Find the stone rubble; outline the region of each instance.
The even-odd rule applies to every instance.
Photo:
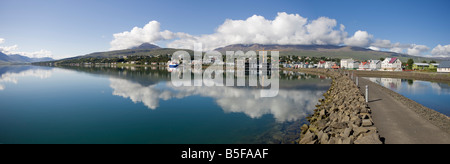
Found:
[[[302,144],[382,144],[380,137],[371,117],[371,111],[367,105],[364,97],[354,82],[347,76],[335,71],[329,70],[322,70],[321,73],[325,74],[333,79],[330,89],[324,94],[325,98],[319,100],[320,105],[316,105],[315,113],[308,117],[307,118],[310,123],[309,125],[305,124],[301,126],[301,136],[297,143]]]

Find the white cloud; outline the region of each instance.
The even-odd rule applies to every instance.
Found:
[[[48,57],[52,58],[53,57],[52,52],[47,50],[41,49],[40,51],[30,52],[14,52],[14,54],[20,54],[18,55],[26,56],[32,58],[41,58]]]
[[[443,46],[439,44],[440,45],[438,45],[434,48],[433,49],[431,52],[432,56],[441,57],[450,57],[450,45],[447,45]]]
[[[14,55],[16,54],[29,57],[31,58],[35,58],[52,57],[52,52],[47,50],[41,49],[40,51],[30,52],[26,52],[16,51],[19,49],[17,44],[12,46],[0,46],[0,52],[1,52],[8,55]],[[1,38],[0,39],[0,44],[2,41],[3,43],[5,39]]]
[[[294,121],[304,117],[314,109],[314,105],[316,105],[317,99],[321,98],[324,91],[296,90],[292,90],[280,89],[278,96],[269,99],[261,97],[259,89],[240,88],[228,87],[174,87],[171,82],[165,82],[152,85],[146,86],[123,79],[110,78],[110,86],[113,90],[113,95],[120,96],[124,98],[128,98],[135,103],[142,103],[150,109],[158,109],[160,100],[167,100],[177,98],[181,98],[196,95],[213,98],[218,105],[227,113],[243,113],[252,118],[259,118],[266,114],[272,114],[278,122],[290,121]]]
[[[16,54],[29,57],[32,58],[39,58],[48,57],[52,57],[52,55],[51,51],[46,50],[42,49],[39,51],[31,52],[27,52],[15,51],[18,50],[18,46],[16,45],[12,45],[14,46],[0,47],[0,51],[5,54],[10,55],[14,55]]]
[[[163,31],[160,30],[160,23],[156,21],[152,21],[147,24],[143,28],[135,27],[132,30],[114,34],[114,39],[111,43],[111,50],[127,49],[147,42],[152,44],[157,41],[177,39],[167,44],[167,47],[176,48],[193,48],[194,43],[203,43],[204,50],[210,50],[232,44],[248,44],[252,43],[267,44],[302,44],[309,45],[313,44],[326,45],[337,45],[342,43],[344,38],[347,34],[344,30],[345,26],[341,25],[337,29],[337,20],[325,17],[321,17],[308,23],[308,19],[296,14],[288,14],[284,12],[280,12],[274,20],[268,20],[262,16],[254,15],[244,20],[234,20],[228,19],[216,29],[215,33],[195,36],[184,33],[175,33],[167,30]]]
[[[375,51],[379,51],[382,50],[378,47],[373,46],[369,46],[368,48]]]
[[[403,53],[403,48],[397,47],[392,47],[394,48],[390,48],[389,51],[397,53]]]
[[[228,19],[222,24],[217,27],[214,33],[210,34],[196,35],[191,35],[179,32],[177,33],[166,30],[161,32],[159,21],[152,21],[143,27],[135,27],[129,31],[114,34],[114,40],[111,41],[111,50],[127,49],[145,43],[154,43],[158,41],[165,41],[170,40],[166,46],[170,48],[174,48],[193,49],[194,43],[202,43],[204,50],[209,50],[234,44],[288,44],[315,45],[345,45],[363,47],[379,51],[389,51],[399,53],[406,53],[412,55],[423,55],[430,50],[425,45],[393,43],[389,40],[374,39],[373,35],[366,31],[359,30],[349,37],[343,24],[338,24],[336,20],[325,17],[320,17],[314,20],[310,20],[297,14],[290,14],[283,12],[279,12],[275,18],[271,20],[259,15],[254,15],[244,20],[236,20]]]
[[[337,45],[342,43],[342,41],[346,34],[343,30],[346,26],[340,25],[340,30],[336,29],[337,21],[326,17],[321,17],[315,20],[308,22],[308,19],[296,14],[288,14],[284,12],[280,12],[274,20],[268,20],[262,16],[254,15],[244,20],[234,20],[228,19],[221,25],[217,29],[215,33],[207,35],[195,36],[183,38],[174,41],[168,44],[168,47],[177,48],[192,48],[194,43],[202,43],[204,50],[209,50],[233,44],[250,44],[254,43],[263,44],[300,44],[309,45],[313,44],[326,45]]]
[[[5,40],[4,38],[0,38],[0,44],[3,44]]]
[[[114,40],[110,42],[111,47],[110,50],[116,50],[125,49],[133,47],[138,46],[143,43],[151,43],[155,44],[156,41],[167,40],[173,39],[176,37],[184,36],[186,34],[180,33],[174,33],[167,30],[163,31],[160,31],[160,23],[156,21],[151,21],[142,28],[136,27],[134,27],[131,31],[127,31],[120,33],[113,34]]]
[[[428,47],[424,45],[408,44],[395,43],[391,43],[391,41],[387,40],[381,40],[377,39],[377,40],[370,44],[369,48],[375,50],[387,49],[388,51],[398,53],[405,53],[406,51],[406,54],[418,56],[422,55],[426,55],[424,54],[429,51],[429,48]]]
[[[411,47],[407,49],[407,54],[416,56],[423,55],[423,53],[428,51],[429,49],[428,47],[424,45],[419,45],[413,44],[410,46]]]
[[[14,45],[12,46],[2,46],[0,47],[0,51],[6,54],[10,54],[8,53],[14,51],[18,49],[18,45]]]
[[[380,48],[392,48],[393,45],[391,44],[390,40],[380,40],[378,39],[374,41],[371,45],[372,46]]]
[[[368,47],[372,41],[373,35],[370,34],[366,31],[361,31],[359,30],[355,32],[355,33],[352,37],[344,39],[344,43],[349,46]]]

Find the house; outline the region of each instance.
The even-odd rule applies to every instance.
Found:
[[[359,67],[360,62],[356,61],[351,62],[353,63],[348,63],[347,65],[347,69],[358,69]]]
[[[370,70],[377,70],[381,69],[381,61],[379,60],[369,60],[370,66],[369,65]]]
[[[347,69],[350,67],[348,66],[350,62],[351,63],[352,63],[353,65],[354,61],[353,59],[342,59],[340,62],[342,70],[343,69]]]
[[[341,67],[335,63],[331,68],[334,69],[339,69]]]
[[[402,71],[402,62],[397,58],[386,58],[381,64],[381,70],[386,71]]]
[[[319,61],[317,68],[325,68],[325,63],[327,62],[323,61]]]
[[[327,69],[331,69],[333,65],[337,65],[336,64],[335,62],[327,61],[326,61],[324,65],[324,68]]]
[[[450,61],[442,61],[441,63],[440,61],[438,68],[437,67],[437,72],[445,72],[450,73]]]
[[[413,70],[417,70],[432,69],[436,68],[440,65],[439,64],[433,63],[427,64],[429,63],[414,63],[412,68]]]
[[[359,65],[358,71],[359,70],[370,70],[370,63],[368,62],[361,62]]]

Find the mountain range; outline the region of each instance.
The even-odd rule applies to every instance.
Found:
[[[276,45],[254,44],[235,44],[215,49],[215,50],[221,52],[224,56],[226,51],[259,51],[263,50],[267,51],[271,51],[275,50],[280,51],[280,56],[297,56],[320,57],[340,58],[342,59],[351,58],[362,61],[365,60],[396,57],[405,62],[411,58],[416,62],[429,61],[433,60],[437,61],[448,60],[448,58],[433,58],[417,56],[413,56],[405,54],[382,51],[376,51],[366,48],[347,46],[325,45]],[[179,50],[184,50],[192,55],[194,51],[183,49],[164,48],[148,43],[144,43],[140,45],[129,49],[101,52],[97,52],[75,57],[59,60],[62,61],[68,61],[73,60],[75,63],[78,59],[87,58],[119,58],[123,56],[154,56],[172,54]]]
[[[274,45],[252,44],[236,44],[214,49],[224,54],[225,51],[236,51],[240,50],[245,52],[250,50],[257,51],[263,51],[261,50],[270,51],[279,51],[281,56],[289,55],[292,56],[322,57],[339,58],[343,59],[350,58],[363,61],[364,60],[376,59],[385,58],[396,57],[405,62],[410,58],[417,62],[434,60],[439,61],[444,59],[442,58],[430,58],[426,57],[416,56],[392,52],[380,51],[375,51],[370,49],[359,47],[346,46],[326,45]]]
[[[54,59],[48,57],[40,58],[31,58],[26,56],[15,54],[11,55],[7,55],[1,52],[0,53],[0,64],[23,64],[36,62],[53,61]]]

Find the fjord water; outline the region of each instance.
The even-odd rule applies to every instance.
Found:
[[[367,78],[370,80],[383,86],[396,92],[429,108],[446,115],[450,117],[450,107],[449,103],[450,97],[450,85],[445,83],[432,82],[428,81],[414,80],[407,79],[389,78]]]
[[[305,122],[305,117],[313,112],[314,106],[329,87],[331,80],[323,77],[301,73],[285,72],[280,73],[280,88],[278,96],[269,98],[259,97],[259,87],[174,87],[170,81],[170,74],[166,68],[144,67],[107,68],[103,67],[72,67],[62,68],[31,66],[0,66],[0,143],[161,143],[288,143],[298,137],[301,123]]]

